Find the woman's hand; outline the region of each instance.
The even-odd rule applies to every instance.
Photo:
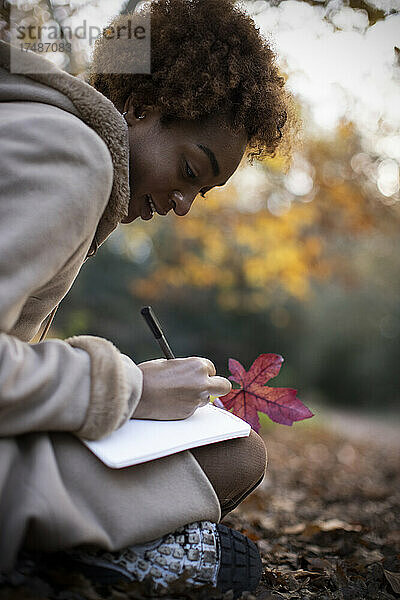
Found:
[[[192,415],[198,407],[205,405],[209,402],[209,395],[222,396],[230,392],[232,385],[226,378],[217,376],[214,364],[208,359],[197,357],[187,357],[189,358],[165,359],[159,359],[145,362],[138,365],[143,373],[143,389],[140,401],[131,417],[142,419],[173,420],[184,419]]]

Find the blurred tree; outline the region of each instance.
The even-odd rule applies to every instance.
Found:
[[[220,305],[226,309],[247,309],[260,310],[274,303],[277,295],[307,299],[311,281],[336,276],[347,282],[354,279],[354,270],[344,258],[339,241],[379,231],[389,234],[395,233],[400,221],[399,191],[387,197],[377,189],[377,171],[381,162],[380,158],[362,151],[359,138],[351,123],[342,123],[333,139],[309,139],[302,153],[296,155],[289,171],[285,173],[279,158],[265,161],[261,166],[243,167],[223,190],[209,192],[205,201],[199,198],[192,209],[190,218],[180,219],[173,216],[162,219],[156,218],[149,223],[135,223],[134,228],[126,230],[127,244],[137,244],[138,231],[147,245],[152,239],[152,251],[149,255],[147,277],[131,282],[135,295],[149,299],[157,298],[162,290],[164,297],[176,298],[184,287],[198,289],[211,288],[216,289]]]
[[[312,6],[327,8],[331,8],[328,12],[325,18],[330,22],[330,17],[334,14],[338,7],[344,5],[349,7],[354,10],[363,10],[368,16],[369,26],[373,25],[378,21],[382,20],[389,14],[393,14],[397,13],[399,9],[391,8],[389,10],[385,10],[379,7],[376,3],[368,2],[365,0],[348,0],[342,3],[335,3],[330,7],[329,6],[331,0],[296,0],[298,1],[306,3]],[[263,4],[266,3],[273,6],[277,6],[286,0],[248,0],[248,4],[253,13],[261,12],[263,9]]]

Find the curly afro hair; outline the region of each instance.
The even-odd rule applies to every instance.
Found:
[[[124,56],[113,57],[106,55],[114,50],[102,37],[97,41],[90,73],[89,83],[111,100],[121,112],[128,97],[132,96],[136,106],[154,105],[159,109],[164,123],[182,119],[204,121],[213,117],[223,116],[227,126],[236,131],[244,128],[247,133],[247,152],[250,159],[274,155],[283,138],[288,149],[294,128],[290,126],[296,121],[291,97],[284,87],[285,80],[279,73],[274,52],[260,34],[252,18],[240,10],[233,0],[153,0],[146,10],[150,10],[151,24],[151,75],[104,73],[103,65],[109,65],[116,60],[124,60]],[[110,24],[115,28],[124,24],[131,15],[120,15]]]

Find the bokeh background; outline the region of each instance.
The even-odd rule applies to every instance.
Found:
[[[244,163],[225,187],[198,199],[186,219],[170,215],[119,227],[99,251],[95,259],[88,261],[59,311],[52,329],[53,337],[87,333],[105,336],[138,362],[161,356],[160,352],[141,319],[139,308],[150,303],[156,311],[177,356],[200,355],[214,360],[220,374],[228,375],[227,358],[234,357],[247,368],[260,353],[275,352],[286,358],[280,375],[270,383],[298,388],[300,398],[315,411],[355,411],[400,424],[400,201],[399,184],[400,138],[400,10],[398,0],[256,1],[242,3],[278,54],[280,68],[294,97],[303,122],[302,137],[289,167],[281,156],[251,165]],[[10,3],[26,24],[54,23],[69,25],[83,19],[104,27],[112,16],[127,7],[121,0],[14,0]],[[50,56],[58,65],[83,78],[90,56],[87,40],[73,39],[72,53]],[[3,38],[8,37],[4,18],[0,25]]]

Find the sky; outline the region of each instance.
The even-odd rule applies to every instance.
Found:
[[[263,34],[276,50],[282,70],[288,75],[287,85],[301,105],[306,108],[303,118],[305,130],[329,137],[343,118],[350,120],[356,125],[361,135],[366,152],[379,156],[375,178],[378,191],[387,199],[399,200],[400,127],[400,64],[393,47],[400,47],[400,14],[390,15],[369,28],[367,11],[351,9],[338,0],[331,0],[327,6],[313,6],[293,0],[287,0],[274,7],[264,0],[245,4]],[[300,196],[310,183],[305,170],[292,169],[286,182],[286,187]],[[400,5],[394,0],[376,0],[375,5],[389,12]]]
[[[313,123],[308,123],[328,132],[336,127],[340,119],[345,116],[351,119],[367,137],[373,138],[377,135],[396,136],[400,135],[400,69],[396,63],[394,46],[400,47],[400,14],[390,16],[368,28],[368,17],[365,11],[351,9],[334,0],[327,7],[313,6],[292,0],[288,0],[275,7],[263,1],[250,4],[254,18],[261,31],[272,43],[278,54],[283,68],[289,76],[288,85],[295,95],[310,107]],[[391,150],[400,161],[400,137]],[[323,18],[329,13],[331,23]]]

